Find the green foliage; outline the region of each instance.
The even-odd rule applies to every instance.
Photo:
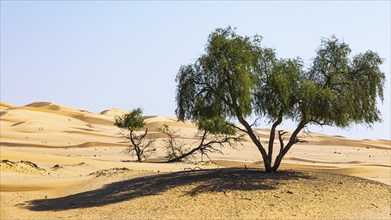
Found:
[[[216,134],[235,135],[236,133],[236,129],[229,123],[224,119],[220,117],[216,117],[212,118],[204,118],[197,121],[196,124],[198,128],[199,131],[206,131],[211,134],[218,135]]]
[[[145,125],[144,118],[143,120],[142,114],[143,112],[141,108],[135,108],[128,113],[121,116],[116,116],[115,119],[115,123],[114,125],[120,128],[128,130],[137,131],[138,131],[144,127]]]
[[[349,126],[352,123],[363,123],[370,125],[380,120],[380,113],[376,105],[377,96],[383,101],[383,91],[385,76],[380,70],[379,66],[384,62],[376,53],[369,51],[355,56],[349,60],[350,50],[348,45],[340,41],[333,36],[331,39],[323,39],[319,49],[312,65],[303,79],[304,85],[301,93],[302,97],[301,107],[305,110],[303,117],[310,121],[319,121],[327,125],[333,125],[341,127]]]
[[[253,105],[256,114],[263,116],[265,116],[271,120],[276,120],[281,115],[293,117],[295,115],[294,108],[297,101],[297,95],[301,86],[302,62],[300,59],[285,59],[276,60],[273,54],[272,60],[268,60],[262,59],[262,62],[270,62],[271,65],[266,69],[263,69],[257,73],[258,82],[254,88]],[[273,53],[270,50],[269,53]]]
[[[379,68],[383,61],[376,53],[369,51],[349,59],[350,49],[346,43],[341,42],[333,36],[331,39],[324,39],[310,68],[305,70],[301,59],[277,59],[273,49],[260,47],[260,36],[248,37],[243,37],[236,34],[234,29],[230,28],[224,29],[218,29],[209,36],[205,54],[200,57],[194,64],[181,67],[177,76],[177,115],[180,120],[189,119],[195,121],[210,119],[217,120],[234,118],[238,116],[245,117],[254,114],[267,117],[272,120],[276,120],[280,115],[289,118],[307,123],[315,121],[330,125],[345,127],[353,123],[365,123],[369,125],[381,119],[376,104],[376,97],[383,98],[384,75]]]
[[[260,37],[257,36],[252,38],[238,36],[232,28],[218,29],[213,33],[209,37],[208,43],[205,49],[207,54],[200,57],[194,64],[181,67],[176,80],[178,84],[176,100],[177,98],[178,107],[176,111],[178,118],[182,120],[185,119],[198,120],[202,118],[212,118],[217,117],[226,118],[235,117],[237,110],[247,116],[251,114],[251,89],[254,85],[254,76],[257,57],[261,54],[260,41]]]

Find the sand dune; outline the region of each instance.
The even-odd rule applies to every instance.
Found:
[[[122,115],[128,112],[128,111],[123,110],[115,108],[111,108],[113,109],[108,109],[101,112],[99,113],[102,115],[107,115],[113,117],[117,116]]]
[[[134,159],[122,152],[128,145],[121,135],[121,131],[113,125],[115,116],[127,112],[119,109],[110,109],[97,113],[77,109],[48,102],[36,102],[23,106],[15,106],[5,103],[0,103],[0,161],[1,219],[28,218],[36,219],[64,217],[68,219],[102,218],[106,215],[115,219],[172,217],[195,218],[266,218],[273,216],[277,218],[333,218],[337,217],[378,218],[389,218],[391,212],[390,208],[391,178],[391,140],[353,140],[339,136],[331,136],[319,133],[301,134],[308,142],[294,146],[283,161],[282,170],[301,170],[299,175],[307,177],[291,178],[294,173],[286,173],[287,178],[279,180],[264,176],[260,177],[247,173],[244,167],[256,169],[262,168],[261,155],[249,139],[235,148],[226,147],[222,149],[224,154],[211,154],[212,162],[196,162],[202,159],[198,156],[190,163],[147,163],[125,162]],[[183,123],[170,116],[145,116],[146,124],[151,136],[159,137],[155,144],[156,152],[149,161],[161,161],[165,154],[163,136],[157,130],[165,123],[180,134],[177,140],[191,146],[196,140],[197,128],[190,122]],[[166,181],[172,188],[145,195],[125,187],[124,183],[140,184],[143,178],[157,183],[156,187],[165,187],[157,182]],[[118,188],[135,197],[120,196],[124,200],[116,201],[110,199],[115,197],[110,192]],[[266,129],[256,129],[257,134],[266,145],[270,130]],[[84,196],[96,200],[97,204],[78,204]],[[221,175],[214,169],[219,169],[228,179],[217,178],[207,179],[212,175]],[[291,205],[285,210],[282,201],[296,201],[296,205]],[[333,208],[328,214],[324,211],[326,206],[336,207],[338,203],[343,208]],[[224,193],[217,186],[222,184],[229,189],[228,194]],[[345,181],[352,186],[334,184],[341,180]],[[98,198],[95,193],[102,193],[109,198]],[[261,181],[262,186],[253,186],[253,181]],[[144,205],[144,210],[129,208]],[[170,172],[178,172],[179,180]],[[246,180],[243,175],[252,175]],[[317,191],[321,197],[315,197]],[[327,183],[334,187],[327,188]],[[152,185],[148,190],[155,190]],[[193,172],[200,171],[196,176]],[[315,182],[322,179],[323,183]],[[340,176],[342,174],[354,177]],[[363,203],[364,197],[368,201]],[[315,208],[312,204],[319,204]],[[252,188],[246,188],[249,184]]]
[[[0,102],[0,110],[5,110],[11,108],[15,107],[11,105],[3,102]]]

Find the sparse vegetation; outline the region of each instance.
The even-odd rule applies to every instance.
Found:
[[[174,130],[170,128],[167,124],[163,124],[161,128],[159,128],[159,131],[167,137],[162,141],[165,143],[166,152],[167,156],[167,160],[170,161],[174,160],[184,154],[186,150],[185,148],[185,144],[177,141],[179,137],[178,132],[181,130]]]
[[[223,145],[227,145],[231,147],[235,147],[239,143],[242,141],[242,136],[236,135],[236,131],[231,126],[227,126],[225,121],[218,118],[213,119],[209,119],[201,120],[197,122],[198,132],[194,137],[199,140],[194,148],[185,149],[183,144],[177,145],[174,135],[175,133],[167,127],[164,128],[166,134],[168,133],[169,139],[166,141],[168,150],[168,162],[178,162],[183,160],[198,153],[201,155],[202,162],[205,155],[210,161],[209,153],[219,153],[223,154],[222,149]]]

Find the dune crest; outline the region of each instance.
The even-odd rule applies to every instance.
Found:
[[[99,113],[102,115],[106,115],[114,117],[117,116],[122,116],[124,114],[128,113],[129,111],[124,110],[116,108],[113,108],[105,110]]]
[[[34,102],[24,106],[29,107],[41,108],[56,111],[69,111],[73,112],[84,111],[82,110],[76,109],[71,107],[59,105],[51,102]]]

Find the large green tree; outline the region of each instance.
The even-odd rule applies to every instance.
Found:
[[[199,57],[194,64],[181,66],[177,76],[176,113],[179,120],[189,120],[196,122],[211,118],[221,118],[229,125],[247,134],[261,153],[265,168],[267,172],[277,171],[283,158],[293,145],[301,141],[298,136],[302,129],[311,124],[346,127],[354,123],[370,125],[381,120],[377,104],[378,97],[383,101],[383,91],[385,76],[379,67],[383,62],[377,53],[370,51],[350,57],[351,50],[347,44],[340,41],[334,36],[329,39],[323,39],[310,66],[305,68],[300,58],[290,59],[278,58],[273,49],[261,46],[261,36],[250,37],[237,35],[234,29],[229,27],[225,29],[217,29],[210,34],[205,50],[205,54]],[[266,146],[263,144],[254,131],[254,124],[248,120],[255,117],[265,117],[271,125],[270,135]],[[287,133],[276,129],[285,120],[292,120],[298,124],[284,143]],[[274,150],[274,142],[278,137],[279,147]],[[236,126],[234,122],[239,122],[242,126]]]

